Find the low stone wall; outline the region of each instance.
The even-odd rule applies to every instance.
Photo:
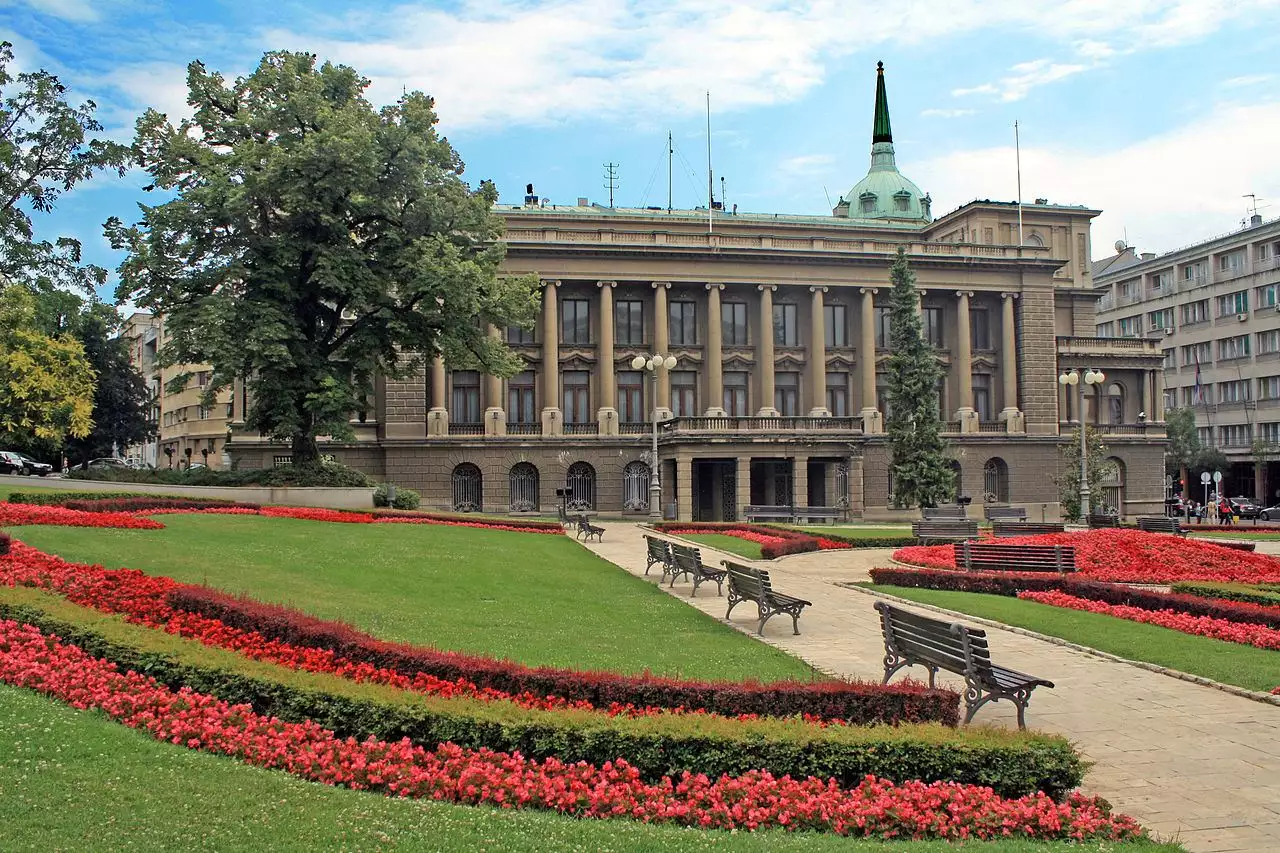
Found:
[[[264,504],[356,510],[373,508],[374,488],[290,487],[275,487],[257,486],[235,487],[189,486],[41,477],[0,477],[0,483],[16,490],[28,488],[50,488],[69,491],[102,492],[128,492],[142,494],[171,495],[198,498],[211,498]]]

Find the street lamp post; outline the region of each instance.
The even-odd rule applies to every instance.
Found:
[[[648,370],[652,378],[653,398],[653,419],[651,476],[649,488],[649,516],[656,519],[661,518],[661,486],[659,476],[658,445],[658,430],[659,426],[657,400],[658,367],[663,367],[670,371],[677,365],[677,359],[671,355],[638,355],[632,359],[631,365],[634,370]]]
[[[1087,437],[1084,413],[1084,394],[1086,386],[1097,385],[1105,381],[1105,376],[1102,371],[1087,368],[1082,372],[1075,369],[1061,373],[1057,381],[1066,388],[1077,387],[1077,414],[1080,427],[1080,516],[1082,521],[1087,522],[1090,511],[1090,490],[1088,482]]]

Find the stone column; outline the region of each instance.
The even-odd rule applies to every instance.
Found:
[[[618,413],[615,407],[616,399],[616,382],[614,340],[614,322],[613,292],[616,282],[612,281],[600,281],[597,285],[600,291],[599,308],[598,315],[600,324],[598,370],[599,406],[597,414],[599,435],[609,436],[618,435]]]
[[[792,460],[792,487],[791,506],[796,507],[809,507],[808,496],[808,456],[794,456]]]
[[[828,288],[814,286],[809,288],[812,295],[811,306],[811,340],[809,348],[809,395],[810,405],[808,413],[810,417],[829,417],[831,413],[825,406],[825,393],[826,377],[824,295]]]
[[[652,286],[655,292],[654,309],[655,318],[654,327],[654,355],[665,356],[669,354],[669,313],[667,295],[671,286],[669,282],[654,282]],[[665,420],[672,417],[670,406],[670,379],[666,367],[656,367],[657,387],[655,404],[659,420]]]
[[[446,373],[444,361],[441,355],[437,355],[431,360],[430,371],[430,408],[427,414],[427,435],[431,437],[447,436],[449,419],[446,404]]]
[[[1155,389],[1155,379],[1156,371],[1145,371],[1143,378],[1143,403],[1141,411],[1145,414],[1148,422],[1155,420],[1155,416],[1156,404],[1154,395]]]
[[[956,365],[959,393],[959,404],[956,415],[962,433],[978,432],[978,415],[973,407],[972,362],[970,313],[970,299],[974,294],[970,291],[957,291],[957,342]]]
[[[664,483],[663,499],[664,503],[676,502],[678,519],[684,521],[692,521],[693,515],[692,457],[678,453],[674,460],[674,465],[676,474],[674,484]],[[675,487],[674,493],[671,486]]]
[[[502,397],[502,381],[500,377],[490,374],[486,374],[484,392],[486,408],[484,415],[485,435],[506,436],[506,417]],[[487,333],[496,345],[502,340],[499,328],[491,324]]]
[[[723,356],[721,295],[724,285],[719,283],[708,283],[706,287],[708,294],[706,354],[705,360],[706,368],[707,405],[706,417],[724,417],[726,413],[722,406],[723,398]]]
[[[1164,373],[1163,369],[1159,369],[1153,372],[1153,411],[1148,411],[1149,419],[1162,424],[1165,420],[1164,395]]]
[[[773,314],[773,293],[777,287],[773,285],[759,285],[758,289],[761,295],[760,304],[759,338],[757,342],[757,368],[759,373],[761,398],[757,416],[762,417],[776,417],[779,413],[773,405],[775,393],[775,368]]]
[[[1014,301],[1019,294],[1007,292],[1003,293],[1001,369],[1004,401],[1004,406],[999,417],[1006,422],[1008,433],[1025,433],[1025,423],[1021,412],[1018,407],[1017,361]]]
[[[746,508],[751,505],[751,478],[750,474],[751,456],[738,456],[736,462],[736,493],[735,497],[737,521],[746,521]]]
[[[860,353],[861,363],[862,408],[860,414],[863,424],[863,434],[877,434],[883,432],[883,418],[877,407],[876,396],[876,334],[874,300],[875,288],[862,288]]]
[[[559,281],[546,281],[544,285],[542,308],[543,358],[541,369],[541,387],[543,398],[543,406],[541,414],[543,436],[561,435],[563,431],[563,415],[559,406],[558,303],[557,294]]]

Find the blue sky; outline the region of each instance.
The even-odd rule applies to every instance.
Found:
[[[868,162],[875,62],[884,60],[899,167],[934,198],[934,212],[944,213],[974,198],[1015,199],[1013,121],[1022,129],[1023,196],[1103,208],[1094,228],[1095,257],[1123,237],[1143,251],[1164,251],[1239,227],[1253,192],[1266,219],[1280,216],[1280,0],[1061,0],[1052,4],[982,0],[816,0],[790,3],[765,0],[456,0],[452,2],[65,0],[0,0],[0,33],[15,43],[19,67],[58,72],[76,99],[92,97],[109,134],[127,142],[135,117],[150,105],[177,117],[185,110],[185,65],[196,58],[229,76],[250,72],[266,49],[306,50],[351,65],[373,80],[369,98],[380,105],[415,87],[435,96],[443,130],[468,163],[468,180],[493,179],[507,202],[519,203],[527,181],[552,202],[605,201],[603,163],[619,163],[618,205],[666,204],[665,136],[675,136],[674,204],[687,207],[706,202],[705,92],[711,91],[714,171],[726,179],[727,201],[744,211],[822,214],[865,173]],[[101,238],[101,222],[113,214],[132,221],[147,178],[135,173],[123,179],[102,177],[63,198],[57,211],[37,223],[42,235],[71,234],[84,241],[87,259],[112,268],[120,261]]]

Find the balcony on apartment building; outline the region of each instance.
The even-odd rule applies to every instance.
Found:
[[[1162,344],[1159,340],[1136,337],[1117,338],[1105,337],[1070,336],[1057,336],[1056,340],[1058,356],[1062,356],[1131,358],[1137,356],[1152,356],[1163,360]],[[1156,364],[1152,369],[1160,366]]]

